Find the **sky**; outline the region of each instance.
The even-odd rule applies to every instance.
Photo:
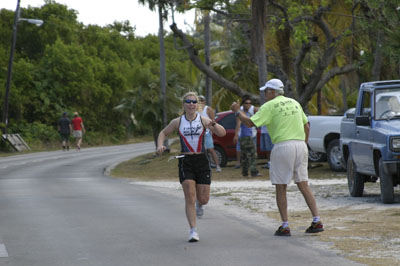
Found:
[[[100,26],[111,24],[115,21],[122,21],[129,20],[132,26],[136,26],[136,35],[140,36],[144,36],[148,34],[158,34],[158,11],[151,12],[147,6],[140,5],[137,0],[114,0],[110,1],[98,0],[56,0],[56,2],[68,6],[68,8],[78,11],[78,21],[79,21],[86,25],[91,24],[96,24]],[[190,11],[189,13],[184,15],[175,13],[175,21],[179,28],[185,31],[190,28],[194,21],[194,11]],[[18,0],[0,0],[0,9],[4,8],[15,11]],[[20,5],[25,8],[29,6],[35,7],[39,7],[44,4],[44,0],[21,0]],[[164,29],[170,31],[169,26],[172,22],[172,18],[168,18],[168,23],[164,23]]]

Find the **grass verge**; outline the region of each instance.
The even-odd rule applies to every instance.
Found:
[[[179,142],[175,142],[170,145],[170,152],[162,155],[157,155],[154,153],[139,156],[118,165],[112,170],[111,175],[115,177],[120,177],[137,179],[143,181],[178,181],[178,160],[174,159],[170,160],[170,157],[179,154]],[[243,178],[241,174],[241,169],[235,169],[234,166],[236,162],[228,162],[227,166],[222,169],[222,172],[216,173],[213,169],[212,178],[213,181],[232,181],[255,180],[269,180],[269,171],[261,167],[268,161],[264,160],[258,160],[257,168],[263,176]],[[309,179],[318,178],[318,179],[325,178],[344,178],[344,172],[335,172],[331,171],[327,163],[314,163],[309,165]]]

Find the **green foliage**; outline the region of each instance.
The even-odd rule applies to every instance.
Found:
[[[53,143],[58,141],[60,137],[57,131],[54,127],[38,122],[28,123],[20,120],[18,124],[12,124],[9,128],[9,133],[19,133],[28,144],[29,145],[37,145],[41,143]]]
[[[395,0],[373,0],[369,1],[355,1],[356,7],[354,13],[357,17],[355,27],[354,38],[359,49],[358,51],[362,50],[365,54],[360,58],[363,60],[364,64],[359,73],[361,81],[370,81],[371,71],[375,62],[375,56],[378,32],[382,31],[384,36],[382,45],[383,47],[383,64],[380,73],[380,80],[391,79],[398,79],[399,73],[400,47],[399,45],[398,30],[400,18],[400,13],[397,9],[399,6],[399,1]]]
[[[83,118],[87,131],[85,138],[87,143],[98,144],[104,141],[113,143],[125,139],[132,131],[147,134],[152,125],[161,115],[160,102],[144,102],[138,110],[147,123],[141,123],[133,128],[130,122],[130,113],[117,111],[114,107],[118,106],[129,91],[133,91],[139,88],[151,88],[150,94],[143,90],[143,97],[150,97],[152,101],[158,100],[159,89],[157,83],[159,79],[159,46],[157,37],[150,35],[144,38],[135,37],[134,29],[127,21],[101,27],[94,25],[85,26],[77,21],[77,12],[53,1],[48,1],[40,8],[21,8],[21,16],[41,19],[45,22],[40,28],[28,23],[19,23],[17,43],[14,58],[9,104],[9,131],[22,132],[29,141],[37,141],[41,140],[45,142],[58,141],[58,134],[54,134],[57,122],[62,113],[78,111]],[[187,88],[194,87],[197,79],[184,51],[175,49],[172,36],[166,36],[167,77],[175,83],[169,93],[172,97],[181,94],[179,86]],[[5,84],[14,15],[13,11],[0,9],[0,83]],[[178,113],[171,104],[170,116]],[[0,97],[4,98],[4,92],[0,89]]]
[[[10,132],[22,132],[30,143],[41,140],[46,142],[57,141],[56,122],[64,110],[71,114],[76,110],[80,113],[88,130],[84,140],[89,144],[111,143],[124,140],[127,135],[147,134],[151,131],[155,132],[163,126],[161,120],[159,45],[157,36],[150,35],[143,38],[135,36],[135,29],[126,21],[114,23],[105,27],[81,24],[77,20],[77,12],[51,0],[47,0],[41,8],[21,8],[21,16],[41,19],[45,22],[40,28],[25,22],[19,22],[9,103]],[[358,71],[360,81],[369,80],[370,70],[374,62],[374,34],[379,28],[385,31],[384,65],[381,78],[398,78],[400,55],[399,13],[396,9],[399,1],[392,0],[350,1],[346,0],[338,1],[324,0],[314,1],[282,0],[276,2],[289,9],[285,18],[280,11],[269,4],[266,48],[269,63],[289,73],[288,78],[294,83],[294,69],[282,69],[282,54],[277,36],[285,31],[287,23],[291,22],[292,32],[287,41],[287,61],[294,62],[302,46],[311,40],[315,40],[301,65],[301,82],[307,83],[321,57],[326,41],[321,30],[303,17],[312,18],[319,6],[329,6],[332,10],[323,14],[323,18],[335,36],[345,33],[343,41],[337,44],[338,54],[333,62],[326,70],[360,60],[366,63]],[[185,1],[172,1],[182,11],[192,8],[200,8],[204,10],[220,10],[212,13],[211,65],[217,73],[253,94],[259,94],[257,68],[252,58],[250,48],[251,16],[250,0],[241,1],[213,0]],[[188,59],[184,49],[176,49],[174,36],[165,34],[165,41],[167,77],[168,119],[176,117],[181,109],[180,97],[189,90],[203,93],[205,75],[198,71]],[[14,14],[12,10],[0,9],[0,84],[5,84],[6,80]],[[335,78],[322,89],[325,107],[342,107],[339,87],[339,79]],[[237,96],[213,83],[213,107],[221,111],[226,110]],[[203,39],[200,25],[198,31],[189,37],[203,57]],[[165,10],[169,10],[171,1],[163,0],[141,0],[140,2],[155,10],[160,2]],[[352,104],[355,87],[348,92],[348,106]],[[277,75],[276,69],[269,69],[270,77]],[[0,89],[0,97],[4,100],[4,91]],[[360,49],[366,52],[363,56],[359,56]],[[354,29],[349,27],[355,18]]]
[[[132,90],[128,91],[126,97],[122,99],[121,104],[114,108],[120,112],[124,112],[131,115],[131,121],[134,126],[142,130],[151,131],[154,133],[160,131],[163,126],[162,121],[162,104],[159,95],[160,93],[159,82],[152,82],[148,79],[151,78],[151,73],[147,71],[138,72],[138,76],[141,80],[143,85],[142,85]],[[176,75],[171,75],[169,80],[167,81],[168,85],[167,90],[167,112],[169,115],[169,119],[176,117],[179,113],[181,109],[181,96],[188,90],[180,86],[177,82]]]

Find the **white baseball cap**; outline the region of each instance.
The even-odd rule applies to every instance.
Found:
[[[264,86],[259,88],[260,91],[265,90],[267,88],[277,90],[283,91],[284,86],[282,81],[279,79],[272,79],[268,81],[267,81],[265,85]]]

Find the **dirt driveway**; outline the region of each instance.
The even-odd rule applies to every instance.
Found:
[[[367,184],[364,197],[358,198],[349,197],[346,177],[333,179],[315,179],[310,182],[320,210],[320,215],[324,223],[326,231],[315,236],[321,240],[328,243],[341,254],[349,259],[369,265],[400,265],[400,195],[397,187],[396,192],[396,204],[387,205],[380,203],[379,184]],[[234,203],[258,213],[262,213],[277,220],[277,227],[279,223],[279,214],[275,202],[275,195],[274,188],[269,184],[261,184],[265,181],[250,181],[233,184],[229,182],[213,183],[212,195],[225,198]],[[288,187],[289,220],[292,231],[303,232],[310,223],[310,214],[304,201],[296,186],[292,185]]]

